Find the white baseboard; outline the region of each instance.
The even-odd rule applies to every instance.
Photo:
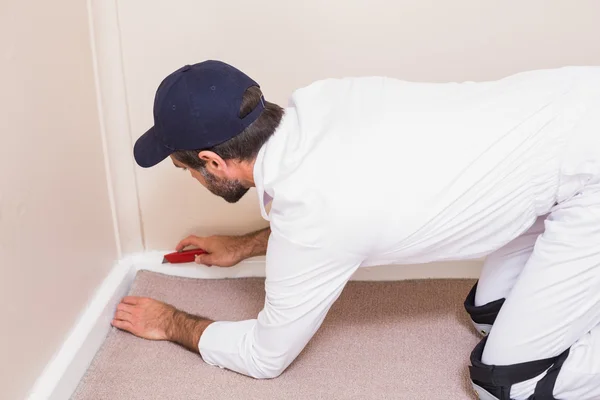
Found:
[[[28,400],[66,400],[70,398],[105,339],[111,328],[110,323],[118,303],[129,291],[138,270],[146,270],[176,276],[203,279],[212,279],[254,277],[265,277],[265,262],[263,257],[247,260],[232,268],[206,267],[193,264],[172,265],[168,264],[161,264],[164,252],[147,252],[129,256],[117,263],[99,288],[62,346],[45,369],[30,393]],[[388,266],[361,268],[353,275],[352,280],[369,281],[420,279],[478,278],[481,268],[481,261],[472,261],[437,264],[398,266]]]
[[[46,367],[36,382],[28,397],[29,400],[66,400],[70,398],[94,357],[102,345],[111,327],[110,323],[115,310],[122,297],[127,294],[135,277],[136,270],[128,260],[117,263],[98,289],[60,349]]]
[[[463,278],[474,279],[478,278],[481,270],[482,260],[463,261],[415,265],[393,265],[359,268],[350,280],[367,281],[405,280],[414,279],[458,279]],[[146,270],[176,276],[203,279],[213,279],[255,277],[265,277],[265,261],[263,256],[247,260],[234,267],[229,268],[209,267],[199,266],[195,264],[183,264],[179,265],[161,264],[164,252],[147,252],[132,257],[132,263],[137,270]]]

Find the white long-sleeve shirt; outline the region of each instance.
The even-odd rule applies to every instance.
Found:
[[[277,377],[296,358],[316,331],[356,268],[384,264],[410,264],[484,257],[527,230],[539,215],[544,215],[558,201],[575,193],[582,181],[576,167],[586,160],[568,159],[574,129],[593,98],[599,99],[600,67],[575,67],[522,73],[496,81],[476,83],[416,83],[380,77],[322,80],[295,92],[279,128],[261,150],[255,162],[254,175],[263,217],[270,221],[271,230],[266,259],[266,297],[264,307],[256,319],[234,322],[218,321],[207,327],[198,344],[204,361],[257,378]],[[600,168],[597,160],[588,160],[587,168]],[[563,170],[571,171],[570,179],[560,178]],[[270,213],[264,208],[272,199]]]

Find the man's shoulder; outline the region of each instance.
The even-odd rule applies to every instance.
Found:
[[[383,81],[400,81],[400,80],[393,78],[382,76],[351,76],[332,78],[325,78],[313,81],[313,82],[305,86],[299,88],[294,91],[294,93],[299,93],[317,90],[342,88],[358,84],[360,85],[379,84]]]
[[[292,97],[308,97],[316,95],[320,97],[324,95],[341,96],[347,96],[353,90],[357,92],[372,91],[376,92],[386,87],[395,87],[400,85],[404,85],[410,82],[401,79],[384,76],[373,75],[369,76],[359,76],[357,77],[351,76],[335,78],[328,78],[314,81],[308,85],[298,88],[293,92]]]

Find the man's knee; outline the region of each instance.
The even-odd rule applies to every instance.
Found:
[[[511,400],[510,394],[513,385],[532,379],[545,373],[544,377],[538,382],[530,399],[541,400],[554,400],[553,393],[556,380],[560,370],[569,353],[568,349],[558,356],[545,359],[510,365],[487,365],[481,361],[487,338],[486,336],[475,348],[471,354],[471,366],[469,367],[470,375],[474,390],[476,391],[480,400]]]
[[[499,299],[481,306],[475,306],[475,299],[478,283],[476,283],[467,296],[464,303],[465,309],[470,316],[473,324],[478,332],[484,336],[488,335],[499,313],[501,308],[504,303],[505,299]]]

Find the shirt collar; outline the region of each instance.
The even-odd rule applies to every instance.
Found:
[[[264,187],[264,168],[263,164],[264,158],[265,153],[268,142],[262,147],[257,155],[254,166],[253,173],[254,181],[258,197],[261,214],[265,220],[269,221],[269,217],[266,211],[266,206],[271,200],[270,196],[265,196]]]

